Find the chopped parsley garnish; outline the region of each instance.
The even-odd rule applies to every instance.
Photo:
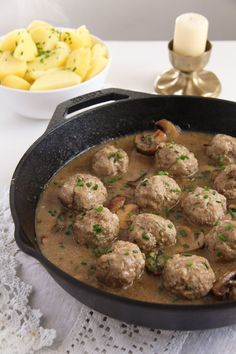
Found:
[[[132,224],[128,229],[128,231],[132,232],[134,230],[134,226]]]
[[[222,252],[221,251],[217,251],[216,255],[217,257],[221,257],[222,256]]]
[[[129,251],[128,250],[124,252],[124,255],[127,256],[129,255]]]
[[[104,206],[100,206],[96,208],[96,211],[100,213],[102,212],[104,208],[102,207]]]
[[[227,237],[222,233],[218,235],[218,239],[224,242],[225,242],[227,241]]]
[[[147,232],[143,232],[142,235],[142,239],[146,240],[150,240],[150,237]]]
[[[170,189],[171,192],[180,193],[181,193],[181,190],[176,188],[177,189]]]
[[[229,224],[225,225],[225,230],[228,231],[232,231],[233,229],[233,225],[231,223],[227,223]]]
[[[209,198],[207,197],[209,196],[205,194],[203,197],[205,199]]]
[[[53,217],[55,217],[57,215],[57,211],[55,210],[48,210],[48,214],[52,216]]]
[[[188,235],[187,231],[185,229],[181,229],[178,231],[178,235],[182,237],[187,237]]]
[[[110,266],[113,262],[113,259],[112,258],[108,258],[107,261],[107,262]]]
[[[202,263],[206,269],[209,269],[209,267],[207,263],[206,262],[202,262]]]
[[[169,174],[169,172],[165,171],[159,171],[155,174],[157,175],[164,176],[168,176]]]
[[[169,224],[166,226],[170,229],[174,228],[173,227],[173,224]]]
[[[78,176],[76,186],[79,187],[84,187],[84,181],[79,177]]]
[[[114,162],[120,161],[120,160],[124,159],[124,155],[122,154],[120,150],[116,151],[118,152],[113,152],[108,154],[108,159],[114,159]]]
[[[194,262],[190,261],[186,263],[186,267],[188,268],[192,268],[193,264],[193,263]]]
[[[96,184],[91,188],[96,191],[97,189],[98,191],[98,184]]]
[[[176,160],[177,161],[182,160],[185,161],[183,160],[187,160],[190,158],[186,155],[181,155],[177,157]]]
[[[93,231],[97,234],[99,234],[103,232],[103,229],[101,225],[99,224],[94,224],[93,227]]]
[[[74,225],[70,224],[66,227],[65,232],[65,234],[68,235],[68,236],[73,234],[73,226]]]
[[[86,185],[89,189],[92,185],[92,182],[87,182]]]
[[[182,256],[189,257],[193,255],[190,253],[182,253]]]
[[[190,245],[186,243],[182,245],[184,246],[183,247],[186,249],[190,248]]]
[[[209,191],[209,187],[208,186],[204,186],[204,190],[207,191]]]

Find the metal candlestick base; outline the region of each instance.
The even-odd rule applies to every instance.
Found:
[[[165,72],[160,76],[157,77],[154,84],[154,88],[157,93],[167,95],[179,92],[185,95],[194,95],[208,97],[217,97],[221,90],[221,85],[219,80],[215,74],[209,71],[203,70],[203,69],[209,60],[212,47],[211,43],[207,41],[205,52],[202,55],[195,57],[186,56],[173,52],[173,39],[168,45],[170,61],[173,67],[173,68]]]

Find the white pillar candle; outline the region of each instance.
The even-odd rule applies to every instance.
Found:
[[[208,33],[208,20],[203,16],[199,14],[195,13],[187,13],[183,14],[176,18],[174,35],[173,48],[175,52],[187,56],[197,56],[202,54],[205,50]]]

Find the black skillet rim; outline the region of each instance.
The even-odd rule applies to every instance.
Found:
[[[58,128],[73,120],[79,119],[77,115],[58,124],[54,127],[47,131],[34,142],[24,154],[16,167],[11,181],[10,190],[10,207],[15,227],[15,231],[14,235],[17,244],[21,250],[38,260],[47,270],[51,268],[58,276],[66,279],[70,282],[79,287],[83,287],[86,291],[91,292],[98,296],[112,299],[114,302],[125,303],[130,305],[157,309],[166,310],[187,311],[185,310],[196,311],[201,310],[205,311],[215,309],[223,309],[236,307],[236,301],[228,301],[210,304],[168,304],[154,303],[138,300],[127,298],[126,297],[113,294],[85,283],[71,276],[67,273],[63,271],[52,263],[37,250],[35,249],[29,248],[25,245],[20,236],[23,231],[20,226],[20,221],[17,214],[14,201],[15,195],[15,188],[14,181],[17,177],[23,163],[28,156],[34,149],[45,137],[53,133]],[[205,97],[194,96],[188,97],[185,96],[185,99],[202,100],[212,100],[221,101],[227,104],[235,105],[236,103],[232,101],[220,99],[216,99]],[[164,97],[169,98],[181,99],[182,96],[173,96],[169,95]],[[158,96],[147,93],[145,98],[158,97]],[[112,105],[119,104],[120,101],[109,104]],[[111,91],[114,89],[109,89],[106,91]],[[90,149],[96,145],[89,147]],[[93,109],[100,109],[98,107]],[[141,98],[137,98],[138,101]]]

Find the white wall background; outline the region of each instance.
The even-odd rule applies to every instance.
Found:
[[[25,26],[33,19],[39,19],[48,21],[56,25],[76,27],[82,24],[86,24],[90,31],[105,39],[122,40],[167,40],[172,37],[175,17],[184,12],[198,12],[204,15],[209,19],[210,27],[209,38],[221,40],[226,39],[231,40],[236,39],[236,0],[0,0],[0,32],[4,33],[12,29]]]

